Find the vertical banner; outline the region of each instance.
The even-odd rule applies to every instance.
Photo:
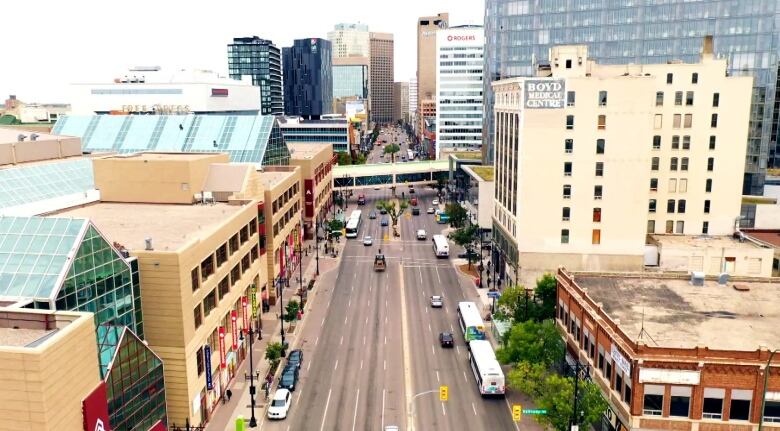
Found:
[[[225,328],[221,326],[219,328],[219,333],[220,365],[222,369],[226,369],[226,361],[225,338]]]
[[[256,319],[257,315],[257,300],[256,287],[254,284],[251,288],[251,304],[252,320]]]
[[[107,389],[104,381],[100,381],[96,387],[82,401],[82,410],[84,431],[102,430],[111,430],[110,426],[107,399]]]
[[[243,327],[245,332],[248,333],[249,329],[249,325],[248,304],[248,300],[246,296],[242,296],[241,299],[243,314]]]
[[[304,179],[305,207],[305,217],[310,218],[314,216],[314,180],[310,179]]]
[[[211,348],[208,344],[204,346],[204,358],[205,366],[206,382],[207,390],[213,390],[213,381],[211,359]]]
[[[235,350],[237,349],[238,336],[237,319],[237,312],[234,310],[231,311],[232,333],[232,349]]]

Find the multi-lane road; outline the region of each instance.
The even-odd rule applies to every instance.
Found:
[[[435,191],[418,189],[420,216],[403,216],[399,221],[401,238],[390,239],[390,231],[379,223],[382,216],[372,220],[367,217],[376,200],[389,197],[390,190],[366,191],[367,199],[359,239],[347,240],[334,286],[319,286],[302,332],[297,335],[296,347],[303,348],[305,359],[288,418],[277,422],[263,421],[263,429],[272,430],[382,430],[384,426],[396,425],[403,429],[430,430],[516,430],[505,399],[481,399],[468,363],[465,343],[457,323],[456,304],[463,300],[478,301],[474,289],[457,273],[449,259],[435,259],[429,237],[443,229],[426,211],[435,195]],[[456,342],[455,349],[441,349],[437,337],[441,331],[453,332]],[[387,271],[373,272],[373,257],[380,247],[387,258]],[[430,308],[430,295],[444,295],[444,308]],[[438,389],[441,384],[449,386],[449,401],[439,401]],[[417,241],[416,229],[426,229],[428,241]],[[365,234],[374,237],[374,246],[364,246],[361,239]],[[356,208],[353,200],[348,212]]]
[[[384,146],[390,144],[399,144],[400,150],[395,156],[396,162],[400,162],[410,148],[408,138],[405,131],[400,127],[392,127],[381,130],[377,140],[377,144],[371,150],[367,158],[367,163],[378,164],[376,163],[390,162],[390,157],[384,153]],[[383,139],[387,143],[382,143]]]

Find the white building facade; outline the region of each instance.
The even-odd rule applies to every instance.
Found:
[[[442,158],[442,153],[456,151],[480,151],[482,139],[483,79],[483,56],[484,34],[482,26],[458,26],[436,31],[437,44],[436,49],[436,159]]]
[[[368,26],[364,24],[342,23],[334,26],[334,30],[327,33],[327,39],[331,42],[332,48],[332,58],[361,57],[370,57],[370,35]]]
[[[260,88],[253,86],[249,75],[240,81],[221,76],[211,71],[201,70],[181,70],[173,72],[167,72],[158,67],[139,67],[130,69],[127,73],[116,77],[111,82],[71,84],[72,98],[72,114],[77,115],[108,114],[237,114],[257,115],[260,109]]]

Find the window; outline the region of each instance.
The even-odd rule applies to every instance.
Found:
[[[688,417],[690,413],[690,407],[691,387],[675,386],[671,386],[671,395],[669,416],[680,417]]]
[[[618,394],[618,395],[622,394],[623,380],[623,373],[621,369],[617,367],[615,374],[615,380],[614,389]]]
[[[592,244],[594,245],[598,245],[600,244],[601,234],[601,230],[599,229],[593,229],[592,232]]]
[[[207,258],[202,261],[201,266],[201,277],[204,282],[209,276],[213,274],[215,269],[214,266],[214,262],[213,255],[209,255]]]
[[[718,107],[719,105],[719,93],[717,92],[713,94],[712,107]]]
[[[683,140],[682,149],[685,150],[689,150],[690,148],[691,138],[689,135],[685,135],[684,137],[683,135]]]
[[[247,226],[243,226],[239,232],[240,234],[240,242],[242,245],[247,242],[249,238],[249,234]]]
[[[199,376],[205,371],[204,362],[204,356],[203,347],[201,346],[196,352],[196,362],[197,372]]]
[[[683,178],[679,180],[679,185],[678,190],[680,193],[684,193],[687,192],[687,179],[685,178]]]
[[[571,176],[572,174],[572,162],[565,162],[564,165],[564,176]]]
[[[604,163],[602,162],[596,162],[595,171],[595,175],[600,177],[603,176],[604,168]]]
[[[675,94],[675,103],[674,101],[675,106],[682,106],[683,96],[683,92],[681,91],[676,91]]]
[[[563,188],[563,198],[566,199],[570,199],[571,197],[571,185],[564,185]]]
[[[235,285],[239,280],[241,276],[241,271],[240,264],[236,264],[231,270],[231,285]]]
[[[644,387],[643,414],[646,415],[661,416],[663,409],[664,386],[660,385],[649,385],[645,384]]]
[[[200,304],[199,304],[194,308],[193,312],[194,316],[194,325],[195,329],[199,328],[202,325],[203,317]]]
[[[753,395],[753,390],[745,390],[731,389],[731,398],[729,416],[729,420],[749,420],[751,406],[751,402]]]
[[[686,94],[686,106],[693,106],[694,102],[694,92],[692,91],[687,91]]]
[[[674,135],[673,137],[672,135],[672,142],[671,146],[673,150],[675,150],[679,149],[680,143],[680,138],[678,135]]]
[[[208,316],[212,310],[216,307],[217,301],[216,294],[216,289],[213,289],[205,298],[203,302],[204,310],[204,316]]]
[[[200,286],[199,267],[194,267],[196,268],[192,269],[191,274],[192,288],[193,292],[197,290]]]
[[[593,222],[601,222],[601,208],[593,208],[593,216],[592,218]]]
[[[666,212],[669,213],[674,213],[675,211],[675,209],[676,203],[674,199],[669,199],[667,202],[667,208]]]
[[[691,76],[691,83],[693,84],[697,84],[698,82],[698,73],[693,72]]]
[[[668,84],[672,84],[673,82],[673,74],[671,73],[667,73],[666,78],[666,83]]]
[[[648,220],[647,225],[647,233],[652,234],[656,233],[655,232],[655,220]]]
[[[227,243],[221,245],[216,251],[217,264],[218,268],[220,266],[227,261],[228,256],[227,247]]]
[[[673,171],[677,171],[678,167],[678,158],[676,157],[672,157],[670,160],[670,170]]]
[[[713,113],[711,116],[711,126],[712,128],[716,128],[718,123],[718,115],[717,113]]]
[[[237,251],[239,247],[239,237],[237,233],[230,238],[229,243],[229,250],[231,255]]]
[[[651,178],[650,181],[650,190],[653,191],[657,191],[658,187],[658,179],[656,178]]]
[[[655,114],[654,119],[654,129],[661,129],[662,127],[662,114]]]
[[[723,400],[725,397],[725,389],[717,388],[704,388],[702,411],[703,413],[702,417],[705,419],[722,419],[723,404]]]
[[[655,135],[653,136],[652,149],[657,150],[661,148],[661,136],[659,135]]]
[[[599,344],[598,351],[599,352],[598,359],[598,367],[599,369],[603,369],[604,361],[604,350],[602,346],[600,345]]]
[[[568,130],[572,130],[574,127],[574,116],[572,115],[567,115],[566,118],[566,129]]]
[[[673,178],[671,179],[669,179],[668,190],[671,193],[675,193],[677,190],[677,179]]]
[[[649,202],[648,211],[651,213],[656,213],[657,203],[656,199],[650,199]]]
[[[608,106],[607,105],[607,91],[599,91],[599,96],[598,102],[600,107]]]
[[[603,195],[603,186],[601,185],[598,185],[594,186],[594,199],[598,200],[602,199]]]
[[[561,232],[561,243],[564,244],[568,244],[569,242],[569,230],[567,229],[562,229]]]
[[[571,69],[572,67],[572,61],[571,59],[567,59],[566,61],[565,59],[565,68],[567,69]]]
[[[222,299],[229,294],[230,288],[229,276],[227,275],[219,282],[218,287],[219,299],[221,300]]]
[[[680,213],[685,213],[686,205],[686,200],[684,199],[679,199],[677,205],[677,212]]]
[[[570,207],[563,207],[562,210],[562,220],[565,221],[569,221],[570,219]]]
[[[656,96],[655,103],[656,106],[663,106],[664,100],[664,92],[660,91],[658,92],[656,92]]]
[[[681,158],[681,163],[680,167],[681,171],[687,171],[688,169],[689,163],[689,159],[688,157],[685,157]]]
[[[667,234],[671,234],[673,233],[674,223],[672,220],[667,220],[665,226],[665,233]]]
[[[257,232],[257,220],[254,218],[250,221],[249,226],[249,232],[250,236],[255,235]]]
[[[710,210],[711,200],[705,200],[704,203],[704,213],[710,213]]]
[[[657,157],[653,157],[651,160],[651,170],[654,171],[658,171],[659,169],[659,163],[660,159]]]
[[[629,378],[625,380],[624,396],[623,399],[626,404],[630,406],[631,405],[632,395],[631,381],[630,376]]]
[[[241,268],[242,266],[241,272],[242,274],[246,272],[249,268],[251,263],[251,256],[249,252],[242,257],[241,262]]]
[[[706,181],[705,188],[705,192],[709,193],[712,192],[712,179],[707,179]]]
[[[707,166],[707,170],[709,171],[713,171],[714,169],[714,159],[715,158],[711,157],[709,158],[708,159]]]
[[[681,127],[681,118],[682,120],[681,114],[674,114],[673,117],[673,128],[678,129]]]
[[[711,135],[709,139],[709,150],[715,150],[716,146],[716,137],[717,136]]]
[[[704,221],[702,227],[702,234],[708,234],[709,227],[709,223],[708,221]]]
[[[780,422],[780,401],[774,401],[766,400],[763,414],[764,422],[776,423]]]
[[[604,154],[605,152],[605,140],[603,139],[597,139],[596,144],[596,154]]]
[[[679,234],[684,234],[684,221],[677,221],[676,226],[676,233]]]
[[[567,106],[571,107],[575,106],[575,92],[573,91],[567,91]]]
[[[573,139],[565,139],[565,153],[572,153],[573,151]]]
[[[598,124],[597,128],[600,130],[604,130],[606,127],[606,115],[599,115],[598,118]]]
[[[692,126],[692,114],[685,114],[684,118],[684,122],[683,127],[686,128],[691,128]]]

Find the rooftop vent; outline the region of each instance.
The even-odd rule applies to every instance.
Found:
[[[27,135],[21,134],[20,133],[17,137],[18,142],[24,142],[24,141],[27,137]]]
[[[691,277],[690,284],[694,286],[703,286],[704,284],[705,275],[704,272],[699,271],[695,271],[691,273]]]
[[[146,239],[145,237],[145,250],[149,251],[154,250],[153,245],[152,239],[151,237],[147,237]]]
[[[721,273],[718,278],[718,284],[721,285],[727,285],[730,277],[728,273]]]
[[[30,140],[33,141],[37,141],[37,138],[40,136],[36,133],[32,133],[30,136]]]

